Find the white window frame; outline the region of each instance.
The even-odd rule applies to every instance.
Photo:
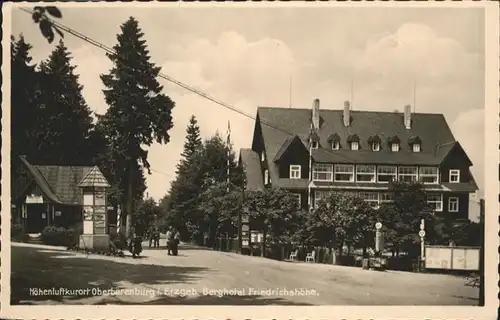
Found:
[[[331,144],[332,150],[339,150],[340,148],[340,142],[338,141],[332,141]]]
[[[433,211],[438,212],[442,212],[443,210],[443,195],[441,194],[428,194],[427,197],[427,203],[429,204],[438,204],[438,208],[437,209],[435,205],[433,207]],[[438,197],[438,199],[436,200],[429,200],[429,197]]]
[[[398,169],[398,180],[401,180],[402,177],[415,177],[413,178],[412,178],[411,182],[415,182],[418,181],[418,167],[410,166],[400,166]],[[404,171],[405,171],[405,169],[414,169],[415,173],[410,173],[412,174],[401,172]],[[403,181],[407,181],[409,180],[405,180]]]
[[[316,163],[314,164],[313,165],[313,170],[312,175],[313,181],[326,181],[330,182],[333,181],[333,164]],[[325,179],[320,179],[318,178],[318,174],[326,174]],[[320,170],[317,169],[322,169]]]
[[[314,197],[313,208],[317,208],[320,200],[325,199],[323,198],[329,194],[329,191],[317,190],[314,193]]]
[[[381,176],[391,176],[394,178],[391,180],[396,181],[398,178],[398,168],[395,166],[377,166],[377,183],[389,183],[389,181],[380,181],[379,178]],[[381,172],[381,169],[385,168],[384,169],[390,168],[393,172],[389,173],[385,172]]]
[[[390,193],[384,192],[379,194],[379,202],[380,204],[387,203],[392,203],[393,201],[393,195]]]
[[[376,183],[377,179],[377,175],[376,166],[374,165],[356,165],[356,175],[355,173],[356,178],[356,182],[369,183]],[[357,176],[370,176],[373,178],[369,181],[359,180]],[[371,172],[366,172],[369,171],[365,169],[371,169]]]
[[[298,207],[301,208],[302,204],[302,194],[298,193],[292,193],[292,195],[297,197],[298,203]]]
[[[379,193],[377,192],[360,192],[359,195],[360,198],[364,201],[368,203],[373,208],[378,209],[379,207]]]
[[[421,145],[418,143],[414,143],[412,147],[413,152],[417,152],[416,153],[421,151]]]
[[[319,142],[317,141],[311,141],[311,148],[314,149],[318,149],[319,145]]]
[[[301,165],[290,165],[289,170],[289,178],[292,179],[301,179]]]
[[[269,171],[270,170],[266,169],[264,171],[264,185],[266,185],[270,183]]]
[[[391,151],[394,152],[399,152],[400,145],[397,143],[392,143],[391,146]]]
[[[448,212],[459,212],[459,197],[453,196],[455,197],[449,197],[448,200]],[[451,208],[454,206],[456,206],[456,208]]]
[[[336,182],[354,182],[355,180],[355,170],[354,165],[346,164],[335,164],[334,169],[333,175],[335,183]],[[350,176],[349,180],[341,180],[337,179],[337,174],[347,175],[351,175]],[[342,169],[346,169],[348,168],[351,170],[340,170]]]
[[[351,150],[355,151],[359,150],[359,142],[354,141],[350,143]]]
[[[460,183],[460,170],[458,169],[450,169],[449,172],[449,182],[452,183]],[[457,178],[455,182],[454,180],[453,182],[452,177],[456,177]]]
[[[439,168],[437,167],[420,167],[418,172],[420,181],[424,184],[438,184],[439,182]],[[426,182],[422,181],[423,180],[421,179],[426,177],[433,177],[435,178],[433,182]],[[425,173],[424,170],[427,169],[435,169],[437,173],[433,174]]]
[[[380,151],[380,143],[378,142],[373,142],[372,145],[372,151],[376,152]]]

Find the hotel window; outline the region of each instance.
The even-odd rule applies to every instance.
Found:
[[[379,206],[379,197],[378,193],[374,192],[361,192],[360,191],[359,196],[363,201],[367,202],[370,206],[374,208],[378,208]]]
[[[264,171],[264,185],[266,185],[270,183],[269,172],[266,168]]]
[[[332,150],[339,150],[340,148],[340,142],[338,141],[333,141],[331,142]]]
[[[356,168],[356,181],[359,182],[376,182],[376,175],[375,166],[373,165],[357,165]]]
[[[302,197],[300,193],[293,193],[292,195],[296,197],[297,201],[298,207],[301,208],[302,203],[301,199]]]
[[[397,168],[394,166],[378,166],[377,169],[377,182],[382,183],[386,183],[397,180]]]
[[[420,152],[421,148],[420,144],[416,143],[414,145],[413,143],[412,149],[413,147],[413,152]]]
[[[393,195],[390,193],[380,193],[379,197],[379,201],[381,204],[386,203],[391,203],[393,200]]]
[[[373,142],[372,145],[372,151],[380,151],[380,143],[378,142]]]
[[[408,182],[416,182],[418,179],[418,171],[417,167],[399,167],[398,178],[400,180]]]
[[[459,198],[457,197],[450,197],[448,200],[448,211],[451,212],[458,212],[459,210]]]
[[[391,146],[391,151],[394,152],[399,152],[399,144],[395,143],[392,143]]]
[[[442,194],[428,194],[427,197],[427,202],[435,212],[441,212],[443,207],[443,201]]]
[[[347,165],[341,164],[339,165],[335,165],[334,180],[337,182],[354,182],[354,165]]]
[[[329,193],[328,191],[315,191],[314,196],[314,208],[317,208],[320,202],[321,201],[326,198]]]
[[[301,166],[299,165],[290,165],[290,179],[301,179]]]
[[[456,169],[453,169],[449,170],[449,182],[452,183],[459,183],[460,181],[460,170]]]
[[[314,149],[318,149],[318,141],[311,141],[311,148]]]
[[[419,170],[419,177],[420,181],[424,184],[437,184],[439,181],[438,167],[420,167]]]
[[[359,148],[359,142],[354,141],[352,142],[351,143],[351,150],[358,150]]]
[[[316,181],[332,181],[333,179],[333,165],[331,164],[314,164],[313,169],[313,180]]]

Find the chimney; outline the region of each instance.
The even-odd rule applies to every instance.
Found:
[[[320,121],[320,116],[319,112],[320,108],[320,103],[319,99],[315,99],[313,103],[312,112],[312,125],[315,130],[317,130],[319,129]]]
[[[404,110],[404,124],[406,129],[411,129],[411,105],[405,105]]]
[[[345,101],[344,103],[343,116],[343,120],[345,128],[350,126],[350,103],[349,101]]]

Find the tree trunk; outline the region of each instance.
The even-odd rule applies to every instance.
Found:
[[[125,212],[125,217],[126,221],[125,228],[125,235],[127,238],[130,237],[130,233],[132,225],[133,200],[133,178],[134,176],[133,165],[132,161],[130,161],[129,168],[129,172],[128,189],[126,202],[127,206],[127,210]]]

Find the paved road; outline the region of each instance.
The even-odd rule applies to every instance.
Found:
[[[84,304],[166,304],[231,305],[477,305],[478,289],[464,286],[465,279],[453,276],[429,274],[419,274],[389,271],[385,272],[367,271],[357,268],[328,265],[282,262],[256,257],[243,256],[231,253],[216,252],[182,244],[178,256],[167,256],[165,249],[145,249],[140,259],[105,257],[72,253],[48,247],[19,244],[12,244],[12,303],[45,304],[49,303]],[[35,296],[33,289],[30,295],[29,288],[53,288],[80,289],[80,292],[66,292],[66,297],[56,294]],[[112,295],[100,295],[98,290],[106,291]],[[129,291],[115,291],[123,288]]]

